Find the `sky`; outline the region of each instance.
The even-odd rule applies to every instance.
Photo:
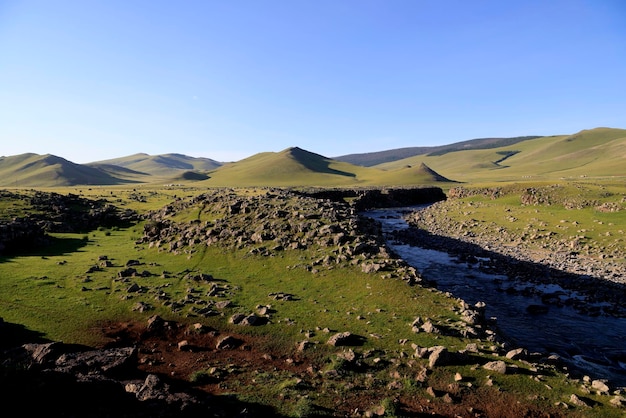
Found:
[[[0,0],[0,157],[25,153],[53,154],[81,164],[141,153],[151,154],[178,153],[225,162],[240,160],[260,152],[278,151],[295,146],[329,157],[407,147],[444,145],[475,138],[568,134],[597,127],[626,128],[626,2],[621,0],[199,0],[165,1],[157,0]]]

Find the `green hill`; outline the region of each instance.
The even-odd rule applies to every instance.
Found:
[[[208,158],[198,158],[174,153],[159,155],[150,155],[143,153],[123,157],[95,162],[88,164],[89,166],[113,165],[129,169],[138,172],[160,177],[175,177],[180,176],[182,172],[188,171],[201,172],[209,171],[221,166],[223,164]]]
[[[489,149],[507,146],[531,139],[540,138],[539,136],[521,136],[523,137],[500,138],[481,138],[464,141],[442,146],[424,147],[409,147],[368,153],[352,154],[336,157],[336,160],[369,167],[392,162],[420,155],[430,155],[428,156],[443,155],[451,152],[481,149]]]
[[[124,183],[125,180],[118,178],[99,168],[76,164],[60,157],[48,154],[44,155],[29,153],[6,157],[0,157],[0,186],[7,187],[45,187],[81,185],[107,185]]]
[[[461,142],[447,146],[412,148],[413,152],[419,149],[420,154],[371,166],[360,165],[327,157],[295,147],[278,152],[263,152],[236,162],[222,163],[206,158],[197,158],[179,154],[150,155],[139,154],[81,165],[53,155],[24,154],[0,158],[0,187],[45,187],[83,185],[112,185],[126,183],[193,183],[204,187],[282,186],[286,187],[305,186],[336,187],[433,185],[453,181],[466,182],[516,181],[526,179],[548,180],[581,177],[626,177],[626,129],[596,128],[569,135],[536,137],[488,138]],[[405,153],[398,150],[389,150],[375,155],[365,154],[370,160],[395,158]]]
[[[568,177],[603,177],[626,176],[626,129],[597,128],[570,135],[540,137],[497,148],[448,152],[442,155],[422,155],[388,163],[377,165],[376,168],[388,170],[397,169],[403,166],[424,163],[446,177],[465,182],[480,181],[512,181],[531,178],[538,179],[554,179]]]
[[[208,174],[212,178],[202,183],[207,185],[224,186],[331,186],[336,187],[345,186],[400,185],[430,184],[448,180],[423,165],[387,170],[359,166],[325,157],[293,146],[280,152],[267,152],[254,155],[246,159],[225,165]]]
[[[263,152],[233,163],[226,164],[210,173],[211,179],[204,182],[208,184],[234,186],[280,186],[303,185],[341,185],[354,183],[357,175],[354,171],[359,171],[358,167],[345,163],[337,162],[317,154],[295,147],[286,149],[280,152]]]

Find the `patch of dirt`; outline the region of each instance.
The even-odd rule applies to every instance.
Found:
[[[250,391],[262,384],[277,384],[283,375],[289,378],[300,377],[305,383],[303,393],[325,388],[322,382],[325,378],[319,371],[320,365],[300,353],[283,353],[276,351],[262,351],[257,347],[269,347],[264,338],[221,332],[212,328],[199,333],[189,326],[170,322],[160,331],[149,331],[143,322],[107,323],[102,329],[103,336],[110,341],[103,348],[120,347],[134,345],[139,349],[139,369],[144,372],[157,374],[180,382],[189,382],[192,375],[201,370],[212,371],[208,380],[197,384],[196,388],[210,394],[221,395]],[[453,396],[449,398],[416,397],[398,396],[399,391],[384,386],[372,391],[357,387],[336,395],[326,393],[327,400],[335,396],[334,405],[319,415],[352,417],[365,416],[366,411],[375,411],[383,398],[390,401],[398,416],[415,417],[479,417],[490,418],[517,417],[540,418],[567,416],[556,410],[547,411],[529,402],[521,401],[510,394],[503,393],[491,388],[479,388],[469,391],[446,391]],[[237,347],[226,349],[216,349],[217,342],[227,334],[241,342]],[[256,381],[260,375],[275,376],[276,381]],[[295,404],[295,399],[284,399]]]

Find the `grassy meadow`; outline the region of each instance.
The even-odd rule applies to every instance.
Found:
[[[54,234],[54,245],[27,253],[7,255],[0,258],[0,316],[7,322],[19,324],[46,339],[97,346],[106,342],[99,330],[108,322],[144,321],[156,313],[167,319],[191,324],[199,321],[214,328],[256,338],[260,350],[281,351],[288,357],[305,357],[324,373],[334,369],[338,377],[302,382],[302,376],[285,372],[255,375],[254,380],[239,380],[232,389],[234,395],[244,401],[271,405],[286,416],[304,416],[303,411],[316,407],[332,409],[338,399],[360,393],[368,399],[367,409],[386,405],[387,415],[394,416],[393,399],[428,399],[433,402],[446,402],[427,394],[427,386],[448,390],[452,384],[460,394],[478,388],[493,396],[502,393],[551,408],[558,403],[566,404],[571,394],[576,393],[597,403],[593,410],[585,410],[584,416],[620,416],[621,412],[608,404],[609,398],[581,392],[581,384],[551,368],[539,369],[533,364],[506,359],[509,366],[523,372],[498,376],[478,366],[483,362],[501,358],[502,347],[497,342],[444,334],[414,333],[410,326],[416,317],[427,318],[440,327],[454,329],[460,325],[460,301],[431,288],[410,285],[381,273],[365,273],[355,265],[340,264],[311,271],[305,267],[326,254],[323,247],[284,251],[272,257],[251,254],[249,248],[237,249],[198,245],[177,253],[137,243],[143,234],[143,221],[126,228],[100,228],[75,234]],[[159,209],[177,199],[188,199],[207,190],[198,188],[110,187],[53,188],[54,193],[71,193],[94,199],[105,199],[116,205],[143,213]],[[177,310],[159,301],[159,294],[166,292],[171,301],[183,300],[191,291],[201,296],[210,291],[210,284],[192,280],[194,274],[212,275],[226,292],[221,297],[233,302],[218,316],[202,317],[186,306]],[[416,378],[429,361],[415,356],[415,347],[446,346],[451,353],[463,350],[471,342],[480,347],[474,363],[434,368],[427,385]],[[346,350],[326,345],[330,333],[343,331],[365,337],[364,345],[353,348],[358,354],[375,353],[369,360],[378,359],[367,374],[346,369],[339,353]],[[272,322],[260,327],[240,327],[228,323],[228,318],[235,313],[247,314],[267,304],[273,309]],[[173,218],[176,222],[214,221],[224,214],[207,212],[195,205],[188,210],[176,213]],[[144,291],[128,293],[129,282],[120,280],[118,274],[129,260],[137,260],[145,276],[131,279]],[[495,212],[486,205],[478,205],[482,197],[469,197],[474,217],[491,217],[502,208],[516,205],[512,197],[502,197]],[[28,209],[24,202],[2,199],[3,212],[17,216]],[[273,300],[267,296],[277,292],[292,294],[295,300]],[[192,380],[211,369],[210,365],[198,364],[197,373],[184,378]],[[295,347],[306,338],[313,344],[306,352],[298,353]],[[564,208],[560,213],[533,214],[539,218],[565,218]],[[256,189],[230,189],[230,193],[258,194],[264,191]],[[153,308],[144,313],[135,309],[140,302]],[[598,218],[608,227],[610,213]],[[608,184],[607,188],[616,194],[620,186]],[[562,191],[576,200],[578,195],[567,189]],[[593,194],[589,199],[602,202],[602,195]],[[578,216],[578,222],[585,223],[587,215]],[[110,264],[100,267],[104,255]],[[459,383],[454,379],[457,373],[464,378]]]
[[[467,195],[440,205],[445,207],[445,221],[451,224],[461,225],[468,232],[488,236],[496,230],[506,234],[509,244],[537,250],[560,251],[574,251],[600,259],[611,258],[620,263],[626,262],[626,188],[622,180],[592,180],[578,179],[569,181],[510,183],[487,183],[467,187]]]

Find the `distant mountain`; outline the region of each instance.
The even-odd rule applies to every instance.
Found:
[[[352,154],[334,157],[335,160],[347,162],[358,165],[369,167],[381,164],[400,160],[419,155],[426,155],[431,156],[442,155],[451,152],[475,149],[489,149],[512,145],[516,143],[532,139],[540,138],[540,136],[521,136],[523,137],[500,138],[480,138],[454,143],[449,145],[426,147],[408,147],[376,152]]]
[[[209,178],[204,172],[219,167],[221,163],[205,158],[198,158],[190,157],[180,154],[171,154],[151,156],[147,154],[137,154],[132,156],[86,164],[77,164],[57,156],[48,154],[42,155],[30,153],[6,157],[0,157],[0,187],[44,187],[86,185],[111,185],[129,183],[153,182],[165,179],[202,180]]]
[[[124,157],[89,163],[88,165],[94,167],[98,167],[102,165],[113,165],[133,170],[137,172],[164,177],[170,177],[179,176],[183,171],[204,172],[209,171],[221,166],[223,163],[207,158],[201,158],[191,157],[186,155],[173,153],[160,155],[149,155],[144,153],[140,153]]]
[[[48,154],[42,155],[29,153],[6,157],[0,157],[0,186],[7,187],[44,187],[81,185],[106,185],[123,183],[126,181],[112,175],[104,170],[74,163],[60,157]]]

